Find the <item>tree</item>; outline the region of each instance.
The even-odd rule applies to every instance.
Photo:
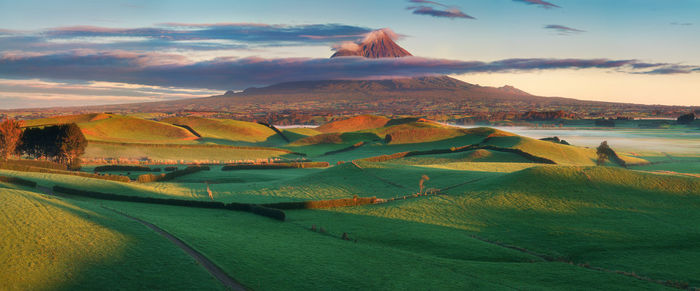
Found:
[[[424,187],[424,183],[431,179],[426,175],[422,175],[420,180],[419,183],[419,194],[422,194],[423,192]]]
[[[610,154],[612,150],[609,146],[607,142],[608,141],[603,141],[597,148],[597,159],[596,161],[597,165],[603,165],[606,161],[610,159]]]
[[[12,119],[6,119],[0,123],[0,159],[7,160],[11,155],[15,154],[18,146],[21,140],[23,122]]]
[[[84,153],[87,145],[87,141],[80,129],[75,123],[67,124],[53,126],[47,126],[43,128],[27,128],[22,136],[22,142],[21,151],[30,156],[37,158],[47,158],[66,165],[71,169],[77,169],[81,166],[79,157]]]
[[[691,112],[691,113],[686,114],[681,116],[677,118],[677,123],[682,124],[689,124],[695,120],[696,119],[695,114]]]
[[[72,124],[59,125],[58,145],[57,143],[58,151],[57,158],[60,163],[67,164],[70,169],[80,169],[80,161],[79,157],[85,153],[85,149],[87,146],[87,140],[80,129],[75,123],[70,123]]]

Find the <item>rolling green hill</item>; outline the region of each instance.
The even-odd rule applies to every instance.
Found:
[[[270,145],[275,144],[282,144],[284,141],[275,131],[266,126],[257,123],[233,120],[225,119],[210,119],[198,117],[174,117],[161,120],[161,122],[176,125],[186,125],[201,135],[205,142],[210,141],[216,143],[224,142],[241,143],[262,143]]]
[[[0,290],[65,290],[86,289],[202,289],[223,290],[213,278],[191,258],[165,239],[137,223],[120,216],[95,204],[55,198],[23,190],[3,188],[0,184],[0,238],[0,263],[3,267],[0,277]]]

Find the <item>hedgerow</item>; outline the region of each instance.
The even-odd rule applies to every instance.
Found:
[[[294,163],[273,163],[251,164],[239,164],[227,165],[221,168],[222,171],[241,170],[269,169],[279,169],[302,168],[323,168],[331,166],[328,162],[296,162]]]
[[[94,172],[120,171],[148,171],[146,172],[154,171],[149,167],[144,166],[126,165],[106,165],[104,166],[99,166],[94,168]]]
[[[142,183],[153,182],[160,182],[172,180],[178,177],[206,170],[210,170],[209,166],[189,166],[182,170],[178,170],[167,173],[163,173],[158,175],[150,174],[146,174],[138,176],[137,181]]]
[[[171,199],[147,197],[121,195],[76,189],[59,186],[54,186],[52,191],[72,195],[107,200],[144,203],[145,203],[187,207],[217,209],[224,209],[250,212],[259,215],[279,220],[284,221],[286,217],[285,213],[281,210],[268,207],[262,205],[238,203],[232,203],[226,204],[221,202],[209,201],[204,201],[177,199]]]
[[[33,181],[28,180],[17,177],[5,176],[0,176],[0,182],[4,182],[22,186],[32,187],[33,188],[37,186],[37,183]]]
[[[15,164],[9,164],[5,162],[0,162],[0,169],[12,170],[16,171],[45,173],[56,174],[70,175],[83,177],[92,178],[115,181],[122,182],[131,182],[130,178],[126,176],[113,175],[105,174],[98,174],[82,172],[78,171],[58,170],[49,168],[45,168],[30,166]]]

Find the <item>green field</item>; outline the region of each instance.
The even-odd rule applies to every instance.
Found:
[[[314,129],[284,129],[292,143],[279,140],[273,130],[259,124],[191,118],[166,121],[178,124],[186,123],[206,139],[178,145],[168,141],[156,146],[144,145],[147,135],[128,143],[98,142],[91,144],[85,157],[166,160],[181,163],[202,159],[217,164],[237,160],[292,159],[300,156],[274,149],[249,149],[226,146],[232,144],[276,147],[306,154],[305,159],[331,162],[330,168],[221,171],[222,165],[164,182],[118,182],[61,174],[0,170],[0,176],[17,177],[38,183],[38,189],[0,182],[1,261],[0,289],[224,289],[206,270],[168,240],[140,224],[117,214],[113,209],[154,224],[194,248],[250,290],[342,290],[353,289],[462,290],[480,289],[647,290],[700,287],[700,227],[700,178],[699,157],[688,155],[669,156],[662,154],[635,157],[619,153],[630,167],[626,169],[611,163],[595,167],[595,149],[552,143],[488,128],[458,129],[426,121],[367,118]],[[382,203],[350,207],[287,210],[284,223],[248,212],[105,200],[69,195],[47,195],[47,187],[57,186],[128,196],[258,204],[377,196]],[[405,152],[420,153],[374,162],[362,159]],[[496,146],[490,149],[457,150],[468,145]],[[520,153],[550,160],[555,164],[542,164]],[[417,195],[422,176],[425,191],[432,195]],[[360,132],[346,130],[357,123],[364,127]],[[241,133],[258,128],[262,133]],[[91,173],[93,165],[81,169]]]

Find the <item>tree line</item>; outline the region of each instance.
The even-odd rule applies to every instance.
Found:
[[[80,169],[80,156],[84,153],[87,146],[87,140],[78,126],[74,123],[48,126],[27,128],[22,130],[23,122],[12,119],[6,119],[0,123],[0,159],[5,160],[9,159],[12,155],[25,155],[37,159],[46,159],[66,165],[70,169]]]

